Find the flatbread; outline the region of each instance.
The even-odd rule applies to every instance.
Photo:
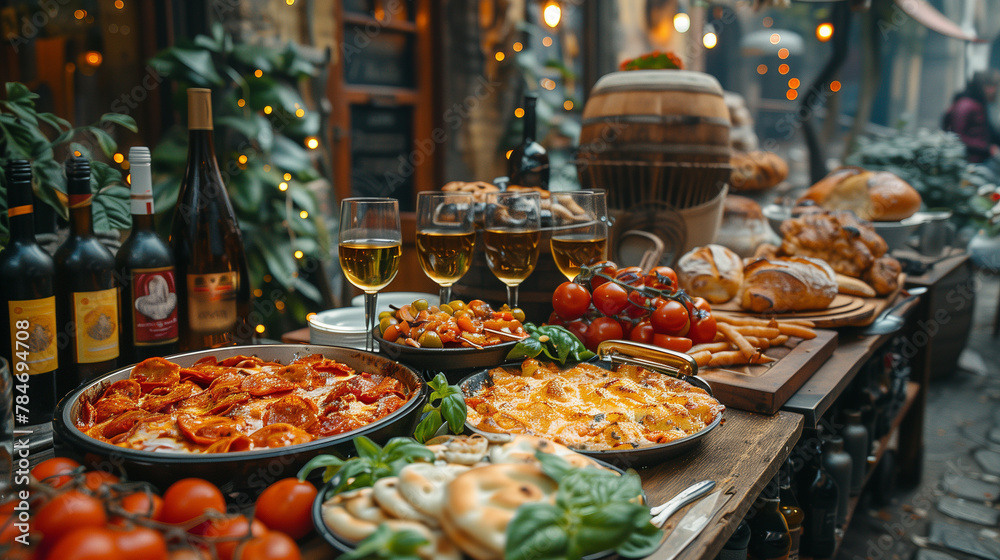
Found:
[[[426,463],[413,463],[400,470],[398,489],[404,499],[420,512],[435,519],[440,520],[444,503],[445,488],[456,476],[469,470],[469,467],[458,465],[434,465]]]
[[[478,463],[486,456],[489,444],[488,440],[480,434],[473,435],[445,436],[438,436],[427,442],[427,446],[435,452],[436,459],[452,464],[456,464],[472,466]]]
[[[488,455],[492,464],[537,464],[535,453],[538,451],[559,456],[575,467],[582,468],[590,466],[601,467],[596,461],[563,445],[531,435],[520,434],[513,437],[508,443],[490,448]]]
[[[424,523],[433,528],[439,527],[438,520],[419,511],[404,498],[399,490],[399,477],[387,477],[376,481],[373,487],[374,502],[391,516],[398,519],[415,521]]]

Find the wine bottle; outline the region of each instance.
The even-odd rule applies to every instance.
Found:
[[[870,447],[867,430],[861,423],[862,416],[859,410],[843,410],[845,424],[841,432],[844,442],[845,450],[850,454],[852,462],[851,484],[850,493],[853,496],[860,494],[863,488],[867,471],[867,459]]]
[[[154,231],[154,208],[153,204],[150,153],[147,147],[131,147],[129,153],[131,184],[132,231],[120,248],[116,257],[116,270],[121,289],[121,363],[133,363],[155,356],[165,356],[176,352],[178,348],[177,298],[173,255],[168,246]]]
[[[9,241],[0,253],[0,303],[4,316],[0,322],[0,355],[6,359],[19,388],[23,387],[28,399],[27,416],[18,419],[17,424],[39,424],[51,421],[56,402],[56,379],[59,373],[55,287],[55,267],[53,259],[35,241],[30,163],[25,160],[13,160],[6,165]]]
[[[800,555],[815,558],[828,558],[833,555],[837,544],[837,513],[839,490],[835,478],[822,467],[822,454],[817,442],[810,442],[808,447],[812,457],[801,475],[802,486],[798,495],[802,497],[802,504],[804,511],[803,531],[800,546]]]
[[[766,489],[758,498],[754,506],[755,513],[749,521],[751,537],[748,549],[748,559],[757,560],[787,560],[789,556],[791,540],[788,526],[779,510],[779,501],[776,490],[770,495]]]
[[[211,90],[191,87],[188,91],[188,115],[189,141],[187,165],[173,217],[170,239],[175,263],[179,309],[180,351],[190,351],[250,342],[252,335],[249,319],[251,293],[246,258],[240,229],[214,154]]]
[[[61,335],[65,334],[68,339],[66,344],[60,343],[60,361],[62,371],[57,379],[57,395],[60,399],[79,384],[115,369],[119,355],[119,327],[120,321],[118,288],[115,277],[115,259],[111,252],[94,235],[91,208],[90,165],[86,159],[74,156],[66,164],[70,218],[70,236],[56,251],[55,260],[57,283],[57,320]]]
[[[779,472],[779,496],[780,504],[779,509],[786,522],[789,531],[790,541],[789,560],[798,560],[804,516],[804,512],[800,506],[791,485],[791,460],[789,460]]]
[[[844,527],[847,519],[848,514],[852,472],[853,468],[851,456],[844,449],[844,440],[839,436],[829,436],[823,442],[823,466],[834,478],[837,482],[838,490],[837,523],[838,527]]]
[[[747,551],[751,537],[751,533],[748,522],[744,519],[738,524],[736,529],[724,545],[722,549],[716,557],[716,560],[746,560],[747,556]]]
[[[548,188],[550,172],[549,159],[547,152],[537,141],[536,110],[537,97],[526,95],[524,99],[524,106],[522,142],[511,151],[508,160],[508,174],[511,185]]]

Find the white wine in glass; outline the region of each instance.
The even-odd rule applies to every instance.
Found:
[[[607,244],[608,228],[605,190],[582,190],[578,191],[553,193],[553,206],[559,205],[558,211],[553,211],[553,229],[550,245],[555,264],[570,282],[578,275],[582,266],[593,264],[607,259]]]
[[[508,304],[511,308],[518,307],[518,287],[535,270],[538,260],[541,235],[540,226],[540,195],[536,192],[502,192],[490,195],[485,217],[484,237],[484,247],[487,263],[492,273],[506,285]]]
[[[366,350],[374,351],[373,331],[377,299],[377,292],[389,284],[397,275],[401,253],[401,232],[397,200],[386,198],[349,198],[342,201],[341,210],[341,225],[339,237],[339,261],[348,281],[365,293]]]
[[[466,274],[470,267],[476,237],[473,220],[474,212],[474,199],[471,194],[462,193],[422,192],[418,194],[416,242],[419,262],[425,274],[439,286],[439,297],[441,305],[451,301],[451,286]]]

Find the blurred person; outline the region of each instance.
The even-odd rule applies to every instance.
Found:
[[[972,163],[981,163],[1000,153],[1000,133],[992,126],[988,113],[988,107],[995,101],[1000,83],[1000,70],[990,69],[976,72],[972,77],[964,90],[956,94],[950,107],[942,119],[943,130],[955,132],[966,146],[967,160]]]

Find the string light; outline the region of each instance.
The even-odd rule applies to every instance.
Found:
[[[523,108],[517,107],[514,112],[514,116],[517,118],[521,118],[524,116],[525,112]]]
[[[305,143],[308,148],[314,150],[319,147],[319,142],[318,138],[314,137],[307,138]]]
[[[704,34],[703,39],[703,44],[707,49],[711,49],[718,45],[718,39],[717,35],[713,32],[709,32]]]
[[[796,99],[798,94],[796,90],[792,89],[791,89],[786,92],[786,98],[789,100],[794,100]]]
[[[301,259],[304,257],[304,253],[300,250],[296,250],[294,253],[294,257],[297,259]]]
[[[556,86],[555,81],[548,78],[543,78],[540,83],[541,87],[547,90],[554,90]]]
[[[120,10],[124,8],[124,2],[121,0],[115,0],[114,4],[115,8]]]
[[[789,55],[789,50],[786,48],[782,47],[778,52],[778,57],[781,59],[787,59]]]
[[[292,177],[293,176],[289,173],[284,173],[283,178],[286,181],[290,181]]]
[[[568,99],[564,101],[563,106],[565,110],[569,111],[573,109],[574,107],[574,102]]]
[[[556,0],[548,0],[543,7],[543,20],[549,27],[553,28],[557,27],[561,19],[561,8]]]
[[[74,155],[77,157],[82,157],[82,153],[78,150],[76,150],[75,152],[74,150]]]
[[[130,162],[128,161],[124,161],[121,163],[121,167],[125,170],[128,170],[130,167]]]
[[[263,324],[259,324],[255,327],[255,331],[260,334],[264,333],[266,329],[264,325]]]
[[[259,288],[258,288],[253,291],[254,298],[255,297],[262,297],[263,293],[263,291]]]
[[[553,41],[551,37],[547,36],[542,39],[542,45],[546,47],[550,47],[553,43]]]
[[[272,108],[270,105],[266,105],[263,110],[265,114],[271,114],[273,109]]]
[[[275,306],[278,311],[283,311],[285,308],[285,304],[284,302],[279,300],[275,302]],[[293,273],[293,277],[297,277],[297,272]]]
[[[280,182],[278,188],[279,186],[279,190],[283,192],[288,190],[289,186],[287,182]]]
[[[507,151],[505,155],[505,158],[509,160],[512,154],[513,150],[511,149]]]
[[[767,73],[768,67],[764,64],[759,64],[757,67],[757,72],[759,75],[763,75]]]
[[[87,11],[82,9],[79,9],[74,11],[74,17],[79,20],[84,20],[87,16]]]
[[[100,65],[103,61],[103,57],[101,53],[97,51],[88,51],[85,55],[84,59],[86,63],[90,65],[95,67]]]
[[[127,174],[129,175],[126,175],[126,180],[127,184],[131,185],[131,174]]]
[[[523,44],[520,42],[516,42],[512,45],[512,49],[516,52],[520,52],[523,48]]]
[[[301,211],[300,211],[299,215],[301,219],[307,219],[309,215],[309,214],[307,211],[303,210]]]
[[[306,319],[308,321],[310,320],[317,315],[315,312],[311,312],[306,314]]]
[[[246,103],[245,99],[241,99],[238,99],[237,104],[239,108],[245,107]]]
[[[800,83],[799,79],[795,78],[791,78],[788,82],[788,87],[791,89],[796,89],[799,87]]]
[[[765,28],[769,28],[773,26],[773,20],[774,19],[769,16],[763,18],[762,23]]]
[[[828,41],[832,37],[834,29],[832,24],[825,22],[820,24],[816,28],[816,36],[819,41],[824,42]]]
[[[304,110],[300,108],[301,109],[297,109],[295,113],[296,117],[300,118],[304,117],[305,113],[305,111]]]
[[[497,52],[495,55],[495,59],[498,61],[503,61],[505,58],[505,54],[502,52]]]
[[[841,87],[841,82],[837,81],[833,81],[832,83],[831,81],[830,87],[831,91],[836,92],[840,91]]]
[[[770,43],[775,45],[779,43],[780,41],[780,34],[776,33],[772,33],[769,38]]]
[[[271,168],[270,164],[265,164],[263,167],[263,171],[268,172],[272,169]]]
[[[115,153],[113,157],[113,158],[115,162],[121,164],[124,160],[124,155],[120,153]]]
[[[673,24],[676,31],[680,33],[686,33],[690,28],[690,16],[686,13],[682,12],[676,14],[673,18]]]
[[[286,5],[291,6],[294,4],[295,0],[285,0],[286,4]]]
[[[241,154],[238,158],[238,160],[239,164],[244,165],[247,163],[248,159],[246,155]]]
[[[269,283],[273,281],[273,277],[269,274],[265,274],[263,278],[263,279],[265,283]]]
[[[261,78],[263,74],[263,72],[261,69],[257,69],[256,71],[255,69],[254,76],[257,78]]]
[[[778,69],[779,73],[783,75],[788,73],[790,67],[786,64],[781,64]]]

